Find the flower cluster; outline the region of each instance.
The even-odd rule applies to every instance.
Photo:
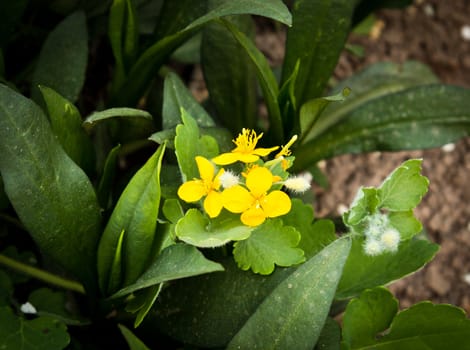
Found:
[[[364,233],[366,238],[364,242],[364,250],[367,255],[375,256],[385,252],[393,252],[397,251],[400,240],[400,233],[390,224],[387,214],[377,213],[368,217],[367,227]]]
[[[240,215],[241,222],[248,226],[257,226],[263,223],[266,219],[286,215],[291,209],[291,201],[288,195],[280,189],[284,186],[297,193],[302,193],[310,188],[310,178],[306,176],[290,176],[286,171],[292,164],[293,158],[289,149],[297,137],[295,136],[284,146],[272,160],[265,162],[261,159],[279,148],[278,146],[267,148],[256,148],[257,143],[263,134],[257,135],[255,131],[244,128],[237,138],[233,141],[236,146],[231,152],[220,154],[211,161],[199,155],[195,159],[201,178],[191,180],[184,183],[178,188],[178,196],[186,202],[196,202],[204,198],[203,207],[208,216],[212,218],[217,217],[224,208],[230,212]],[[227,166],[241,161],[244,169],[239,176],[232,170],[217,166]]]

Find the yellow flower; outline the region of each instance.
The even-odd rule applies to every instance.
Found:
[[[275,157],[276,158],[282,157],[285,156],[289,156],[291,155],[291,151],[290,148],[297,139],[299,137],[296,135],[294,135],[289,141],[286,145],[281,147],[281,151],[276,154]]]
[[[270,153],[277,149],[279,147],[265,148],[255,148],[258,141],[263,135],[263,133],[256,135],[256,132],[252,130],[243,128],[241,134],[239,134],[236,140],[232,140],[237,147],[228,153],[224,153],[214,158],[213,160],[216,164],[221,165],[226,165],[234,163],[237,161],[240,161],[246,163],[252,163],[257,161],[260,156],[266,156]]]
[[[218,216],[223,207],[222,197],[220,192],[218,192],[221,185],[220,182],[220,176],[224,173],[224,169],[220,169],[218,173],[215,175],[216,168],[210,161],[205,158],[197,155],[195,158],[199,172],[201,178],[185,182],[178,188],[178,196],[186,202],[195,202],[206,196],[203,204],[204,209],[211,218]]]
[[[250,170],[246,177],[246,183],[247,189],[239,185],[234,186],[227,189],[222,192],[224,207],[229,211],[233,213],[242,213],[240,218],[243,223],[248,226],[257,226],[263,223],[265,219],[280,216],[288,213],[291,208],[291,201],[287,194],[278,190],[268,192],[272,185],[275,179],[271,172],[267,168],[261,167],[257,167]]]

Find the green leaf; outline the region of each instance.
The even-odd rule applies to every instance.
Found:
[[[350,112],[375,99],[383,96],[401,91],[414,86],[427,84],[438,83],[439,81],[428,66],[419,62],[412,61],[408,61],[401,64],[389,62],[381,62],[373,64],[361,71],[342,81],[335,87],[331,93],[335,94],[339,93],[346,88],[350,88],[351,92],[346,100],[341,103],[331,104],[327,107],[311,133],[312,139],[323,133],[333,125],[340,123]]]
[[[195,158],[197,156],[202,156],[209,159],[217,156],[219,152],[216,140],[210,136],[206,135],[200,137],[200,133],[195,119],[183,109],[181,111],[181,116],[183,124],[178,125],[176,129],[175,146],[175,151],[183,180],[185,181],[200,177]],[[187,146],[191,144],[191,148]]]
[[[344,223],[349,226],[354,226],[360,224],[363,219],[372,214],[375,213],[379,204],[378,191],[376,188],[370,187],[361,187],[358,191],[355,198],[351,204],[350,208],[343,216]]]
[[[89,130],[93,128],[101,122],[109,119],[120,118],[137,118],[152,121],[152,117],[147,111],[131,108],[127,108],[124,107],[120,108],[112,108],[101,111],[97,111],[88,116],[83,123],[83,126]]]
[[[378,334],[387,330],[391,322],[395,316],[398,310],[398,302],[388,290],[381,287],[362,292],[359,298],[353,299],[348,303],[343,319],[343,326],[342,333],[343,343],[350,349],[362,348],[376,343],[376,338]]]
[[[350,89],[344,88],[342,91],[335,95],[317,98],[308,101],[301,106],[300,111],[299,119],[300,129],[300,137],[299,144],[304,143],[308,141],[312,138],[311,134],[315,129],[315,125],[318,119],[321,115],[325,108],[333,102],[343,102],[350,92]]]
[[[211,248],[221,246],[231,241],[237,241],[247,239],[252,232],[252,228],[242,224],[239,219],[232,216],[221,214],[220,217],[210,220],[197,209],[191,209],[186,212],[184,217],[178,221],[175,228],[176,236],[181,240],[187,243],[198,247]]]
[[[339,239],[328,246],[300,267],[276,287],[273,291],[263,302],[235,336],[229,344],[227,349],[255,348],[260,344],[269,345],[269,349],[312,349],[316,344],[327,317],[351,244],[350,239]]]
[[[79,111],[75,106],[52,89],[40,85],[39,88],[46,105],[53,132],[57,136],[60,143],[66,152],[72,160],[89,174],[93,172],[94,168],[94,148],[90,138],[82,127],[82,119]]]
[[[385,253],[375,256],[370,256],[365,254],[363,248],[363,239],[358,238],[353,240],[351,251],[344,268],[343,275],[339,284],[335,298],[340,299],[345,299],[359,294],[365,289],[383,285],[394,281],[420,269],[435,256],[440,246],[424,240],[413,239],[401,242],[397,252],[393,253]]]
[[[112,185],[114,180],[118,162],[119,152],[121,148],[121,145],[117,145],[110,151],[106,158],[103,170],[99,183],[97,191],[97,195],[102,208],[108,209],[111,204],[111,193]]]
[[[172,223],[176,224],[184,215],[183,209],[180,204],[179,200],[178,200],[174,198],[170,198],[170,199],[165,200],[164,205],[163,203],[162,211],[165,217],[166,218]]]
[[[210,116],[205,110],[196,100],[180,78],[176,74],[169,72],[164,81],[163,104],[162,116],[163,118],[163,130],[173,128],[181,123],[181,110],[184,109],[189,115],[194,116],[197,124],[201,127],[212,127],[216,125]]]
[[[400,232],[400,236],[402,240],[406,240],[411,238],[422,231],[422,225],[419,220],[415,218],[413,211],[409,211],[397,212],[391,212],[388,216],[391,225]]]
[[[91,289],[95,284],[95,253],[99,235],[101,216],[95,193],[89,180],[82,170],[69,158],[57,141],[43,112],[31,101],[0,84],[0,168],[6,192],[17,214],[43,253],[48,255],[77,277]]]
[[[10,299],[12,296],[14,290],[13,283],[10,278],[8,274],[4,271],[0,269],[0,307],[7,306],[10,304]]]
[[[165,148],[163,144],[138,172],[132,178],[119,198],[102,236],[98,250],[98,269],[100,286],[103,292],[114,293],[119,286],[117,282],[110,285],[111,270],[122,231],[125,231],[122,247],[122,264],[121,281],[126,285],[134,282],[148,266],[149,262],[157,251],[160,238],[155,236],[155,231],[158,217],[161,191],[160,190],[160,169]]]
[[[381,207],[394,211],[406,211],[414,209],[420,202],[422,198],[427,191],[429,183],[428,179],[421,175],[421,168],[422,160],[416,159],[412,159],[405,162],[399,167],[392,172],[379,188],[378,193]]]
[[[118,324],[118,326],[128,345],[130,350],[151,350],[139,339],[127,328],[124,325]]]
[[[231,23],[223,19],[222,22],[241,46],[245,49],[247,54],[255,66],[258,80],[262,90],[269,116],[270,127],[269,132],[273,141],[280,143],[284,140],[283,127],[279,105],[277,99],[279,94],[277,81],[272,71],[266,58],[246,35],[240,31]]]
[[[138,24],[136,16],[136,10],[132,0],[114,0],[111,6],[109,18],[108,33],[116,65],[115,69],[113,86],[119,86],[125,78],[127,71],[134,62],[138,48]]]
[[[282,226],[282,219],[273,219],[256,228],[247,239],[236,242],[233,249],[234,258],[238,265],[243,270],[251,269],[254,273],[258,273],[266,275],[272,273],[276,265],[286,267],[298,264],[305,261],[304,253],[302,249],[296,247],[300,240],[300,234],[294,227],[286,226]]]
[[[81,317],[70,311],[67,307],[70,302],[67,298],[67,295],[62,291],[54,291],[48,288],[41,288],[33,291],[28,297],[28,301],[37,311],[37,315],[42,316],[49,316],[59,320],[68,325],[83,325],[90,324],[90,321]]]
[[[310,99],[320,97],[328,81],[331,76],[348,35],[350,27],[350,21],[353,11],[353,2],[346,0],[322,0],[318,1],[304,0],[297,0],[292,8],[293,26],[287,30],[286,47],[286,52],[282,74],[283,84],[291,75],[299,59],[300,63],[299,70],[295,85],[296,105],[301,106]]]
[[[40,85],[48,86],[72,103],[76,101],[82,88],[84,82],[88,56],[88,39],[85,14],[82,12],[75,12],[63,20],[48,36],[42,48],[33,75],[32,82],[33,100],[39,101],[39,92],[36,87]]]
[[[326,219],[313,221],[314,216],[312,206],[304,203],[298,199],[292,199],[292,206],[290,212],[281,218],[285,226],[293,226],[301,235],[301,238],[298,247],[304,251],[306,257],[309,258],[314,255],[336,239],[335,231],[335,227],[332,221]]]
[[[208,24],[204,29],[201,48],[202,66],[207,87],[209,92],[210,102],[214,105],[218,115],[223,124],[235,134],[244,128],[255,129],[257,122],[257,87],[255,67],[245,51],[227,28],[219,23]],[[254,25],[250,16],[239,16],[230,18],[232,24],[251,41],[254,36]],[[218,4],[227,0],[211,0],[209,4]]]
[[[161,253],[151,265],[134,284],[127,286],[116,293],[111,297],[116,298],[129,294],[138,290],[159,284],[163,282],[204,274],[217,271],[223,271],[223,267],[219,264],[206,259],[195,247],[180,243],[171,245],[162,251]]]
[[[153,305],[160,293],[164,284],[161,283],[142,290],[140,290],[134,293],[134,299],[131,299],[133,310],[130,310],[129,305],[130,304],[126,305],[126,311],[133,312],[133,313],[137,312],[136,318],[134,322],[134,328],[136,328],[141,324],[145,317],[151,309]]]
[[[38,350],[59,350],[63,349],[69,344],[70,340],[65,324],[51,317],[39,317],[32,320],[28,320],[15,316],[9,307],[0,307],[0,348],[7,349]]]
[[[335,124],[321,135],[296,149],[294,153],[296,160],[296,167],[301,167],[322,159],[328,158],[345,153],[358,153],[378,150],[389,151],[435,147],[454,141],[470,133],[470,115],[467,102],[470,98],[470,90],[458,87],[441,85],[431,85],[411,88],[374,99],[353,110],[345,116],[339,124]]]
[[[261,15],[281,22],[286,24],[290,24],[291,17],[289,11],[282,1],[278,0],[240,0],[235,2],[231,1],[222,4],[194,21],[183,29],[173,34],[166,36],[148,48],[139,58],[130,71],[127,80],[117,88],[118,92],[113,99],[112,104],[118,104],[127,106],[135,104],[148,86],[151,80],[156,74],[161,66],[172,52],[189,38],[204,25],[211,21],[221,17],[233,15],[248,14]]]
[[[340,350],[341,333],[341,329],[338,323],[333,319],[328,317],[326,320],[315,347],[314,350]]]
[[[353,299],[348,305],[344,316],[343,341],[344,348],[351,349],[424,349],[469,349],[468,340],[470,333],[470,322],[462,309],[446,304],[436,305],[426,301],[417,304],[396,314],[398,309],[397,302],[389,292],[382,288],[371,290],[362,293],[359,299]]]
[[[470,321],[466,316],[464,310],[451,305],[442,304],[436,305],[426,301],[417,304],[399,313],[392,322],[389,332],[375,344],[378,349],[442,349],[469,349],[470,345],[468,341],[470,334]]]

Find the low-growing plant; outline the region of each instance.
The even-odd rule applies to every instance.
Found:
[[[422,225],[412,212],[428,190],[428,179],[421,174],[422,159],[411,159],[398,166],[378,187],[362,187],[342,218],[317,218],[312,210],[310,181],[324,181],[316,162],[342,154],[436,147],[468,135],[470,128],[469,89],[441,84],[423,63],[377,63],[339,83],[331,84],[331,76],[351,30],[379,6],[405,6],[409,1],[385,1],[380,5],[363,0],[274,0],[167,0],[64,1],[51,3],[22,1],[2,3],[5,25],[0,28],[0,135],[1,208],[0,347],[7,349],[69,349],[128,348],[329,349],[468,349],[470,322],[461,308],[424,301],[403,310],[385,286],[423,267],[436,253],[439,247],[422,236]],[[254,16],[265,17],[287,32],[283,67],[272,67],[254,43]],[[202,67],[209,97],[201,104],[194,98],[178,70],[196,62]],[[112,65],[112,75],[95,77],[98,69]],[[40,38],[45,41],[26,52],[20,50]],[[107,25],[107,39],[101,35]]]

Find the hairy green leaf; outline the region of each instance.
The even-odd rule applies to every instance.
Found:
[[[57,136],[59,141],[66,152],[72,160],[89,174],[93,172],[94,168],[94,149],[90,138],[82,127],[82,119],[79,111],[75,106],[52,89],[45,86],[39,86],[40,91],[46,105],[53,132]]]
[[[257,121],[257,87],[255,67],[243,48],[227,28],[219,23],[213,23],[206,26],[203,31],[201,50],[201,62],[211,102],[216,108],[219,120],[235,134],[244,128],[255,128]],[[230,22],[241,32],[245,34],[248,40],[254,38],[254,25],[250,16],[239,16],[230,18]],[[210,4],[218,4],[227,0],[211,0]]]
[[[86,18],[84,12],[75,12],[64,19],[48,36],[41,50],[32,79],[32,84],[33,100],[40,101],[39,92],[36,87],[39,85],[43,85],[53,89],[67,100],[72,102],[76,101],[84,83],[88,56],[88,37],[86,23]]]
[[[6,192],[17,214],[43,253],[47,254],[80,279],[90,289],[95,283],[95,253],[99,235],[101,220],[100,211],[94,190],[87,176],[67,155],[59,144],[52,131],[46,117],[36,104],[1,84],[0,87],[0,168]]]
[[[350,239],[339,239],[332,243],[308,261],[302,265],[292,274],[279,284],[267,298],[260,305],[228,345],[228,349],[255,348],[261,343],[265,349],[312,349],[316,343],[327,318],[328,314],[351,244]]]
[[[120,297],[145,288],[159,284],[163,282],[184,278],[217,271],[224,271],[222,265],[211,261],[205,258],[202,253],[198,251],[196,247],[181,243],[171,245],[162,251],[161,253],[151,265],[134,284],[128,286],[120,290],[112,296],[115,298]]]
[[[102,236],[98,250],[98,269],[100,286],[102,291],[109,294],[115,292],[122,284],[126,285],[135,282],[148,265],[158,250],[160,238],[155,236],[161,194],[160,187],[160,170],[165,147],[162,145],[138,172],[132,178],[119,198]],[[122,246],[122,263],[112,268],[122,230],[124,234]],[[121,267],[120,278],[114,278],[111,286],[110,279],[113,269]]]

